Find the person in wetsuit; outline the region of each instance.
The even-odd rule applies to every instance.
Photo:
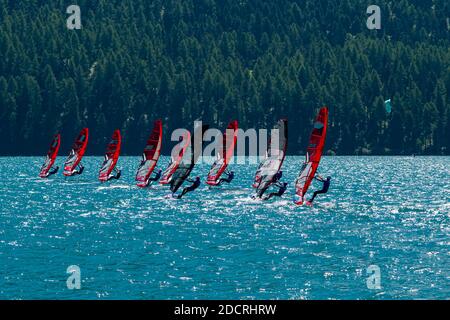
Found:
[[[147,188],[150,184],[150,182],[159,181],[159,178],[160,180],[162,174],[162,170],[160,168],[155,174],[155,176],[153,177],[150,176],[149,178],[146,182],[145,188],[146,186]]]
[[[221,178],[218,183],[217,185],[221,185],[224,182],[229,183],[233,180],[235,175],[234,171],[229,172],[227,169],[224,173],[228,176],[225,178]]]
[[[272,178],[272,183],[276,183],[282,178],[283,172],[281,170],[274,174],[274,176]],[[258,182],[258,184],[261,183],[261,177]]]
[[[79,175],[81,175],[82,174],[84,170],[84,167],[81,163],[77,165],[77,169],[76,169],[72,172],[72,176]]]
[[[181,194],[176,197],[179,199],[181,199],[186,193],[191,192],[198,188],[200,185],[200,179],[198,176],[194,179],[196,180],[187,179],[187,181],[192,183],[192,185],[188,187],[184,188]]]
[[[273,197],[275,196],[280,197],[286,192],[288,183],[282,183],[278,182],[274,185],[280,189],[276,192],[273,192],[269,194],[270,195],[264,197],[263,200],[268,200]]]
[[[328,191],[330,185],[331,179],[331,177],[329,176],[325,179],[320,176],[316,176],[315,179],[323,183],[323,185],[322,189],[314,192],[313,196],[309,201],[310,204],[312,204],[315,198],[318,194],[326,194]]]
[[[272,184],[279,187],[280,189],[283,187],[283,183],[279,182],[282,177],[283,173],[282,171],[277,171],[272,178],[272,180],[271,184]],[[263,199],[264,192],[268,189],[266,188],[258,191],[256,195],[251,198],[259,198],[265,200],[267,200],[265,196]],[[275,194],[271,196],[272,195],[268,195],[271,197],[279,193],[280,191],[279,189],[279,192],[275,192]],[[286,190],[285,190],[280,194],[282,195]]]
[[[115,167],[113,170],[116,174],[117,175],[114,175],[111,173],[108,178],[108,181],[115,179],[118,180],[121,176],[121,170],[120,170]]]
[[[273,176],[273,180],[272,181],[274,184],[278,182],[279,182],[279,181],[282,177],[283,173],[281,170],[279,171]]]
[[[59,169],[59,166],[58,166],[55,168],[52,167],[53,170],[48,172],[46,177],[49,177],[57,173]]]
[[[162,170],[160,169],[154,174],[156,175],[152,178],[153,177],[149,177],[148,182],[154,181],[158,181],[161,177],[162,173]]]

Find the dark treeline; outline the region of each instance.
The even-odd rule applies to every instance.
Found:
[[[315,113],[323,104],[330,107],[330,127],[326,150],[339,154],[450,154],[450,0],[418,0],[376,1],[382,11],[382,30],[368,30],[366,26],[368,1],[349,0],[80,0],[75,2],[81,7],[83,30],[67,30],[65,9],[74,1],[0,0],[0,134],[2,138],[0,154],[44,154],[54,132],[60,131],[63,136],[63,148],[68,149],[81,127],[88,126],[91,132],[88,154],[101,154],[114,128],[121,128],[124,139],[124,154],[139,154],[156,118],[163,118],[166,136],[176,127],[192,128],[194,119],[202,119],[213,127],[224,128],[230,119],[237,118],[241,128],[270,128],[280,117],[288,117],[290,125],[289,153],[304,152]],[[393,111],[389,116],[384,109],[384,100],[392,98]]]

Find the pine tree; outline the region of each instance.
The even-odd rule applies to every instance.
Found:
[[[450,153],[449,137],[450,123],[450,42],[447,25],[449,2],[437,0],[432,3],[406,0],[389,3],[382,31],[367,30],[364,19],[357,19],[368,5],[365,1],[262,0],[258,1],[172,1],[116,0],[95,2],[81,1],[83,30],[70,31],[65,28],[64,3],[59,2],[40,4],[34,0],[0,1],[0,132],[9,144],[2,152],[13,154],[28,152],[41,154],[52,134],[60,130],[70,141],[86,124],[91,130],[89,152],[103,153],[105,144],[115,127],[123,130],[124,146],[129,154],[139,153],[155,119],[163,118],[165,131],[180,127],[190,127],[193,120],[200,118],[216,127],[224,126],[233,118],[237,118],[242,128],[270,128],[282,116],[291,120],[289,153],[304,152],[316,111],[325,104],[330,108],[330,126],[326,145],[338,154],[351,154],[370,151],[374,153]],[[382,102],[390,98],[395,106],[391,115],[386,115]]]

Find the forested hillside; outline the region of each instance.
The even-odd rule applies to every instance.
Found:
[[[269,128],[281,117],[289,118],[289,153],[297,154],[305,149],[315,111],[323,105],[329,106],[331,121],[326,149],[337,154],[450,154],[450,0],[417,0],[375,1],[382,9],[382,30],[368,30],[366,26],[368,1],[352,0],[84,0],[75,1],[0,0],[0,134],[2,138],[0,154],[44,154],[56,130],[63,134],[63,149],[67,150],[80,129],[86,125],[92,130],[87,154],[99,154],[115,128],[121,128],[124,139],[124,153],[139,154],[156,118],[164,119],[166,134],[179,127],[192,128],[193,121],[200,118],[217,128],[224,128],[231,118],[237,118],[241,128]],[[68,30],[66,9],[71,3],[81,6],[82,30]],[[385,113],[384,100],[392,98],[392,114]]]

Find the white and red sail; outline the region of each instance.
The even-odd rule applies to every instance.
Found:
[[[155,121],[153,129],[144,149],[143,158],[137,172],[135,180],[137,181],[137,186],[142,188],[148,186],[148,180],[150,177],[156,166],[161,154],[162,138],[162,121],[160,120]]]
[[[182,144],[179,149],[178,154],[174,157],[172,157],[171,162],[167,168],[163,173],[159,182],[161,184],[168,184],[171,182],[172,176],[178,168],[188,147],[190,146],[191,142],[191,136],[190,132],[187,131],[183,137],[182,138]]]
[[[115,130],[108,145],[105,153],[105,157],[101,168],[99,172],[99,180],[102,182],[108,181],[109,177],[116,166],[120,155],[121,147],[121,137],[120,130]]]
[[[301,170],[297,179],[295,187],[298,198],[295,202],[298,205],[302,205],[304,201],[304,198],[314,178],[321,159],[326,138],[328,122],[328,111],[327,107],[320,108],[320,110],[316,118],[307,149],[306,157]]]
[[[49,174],[49,172],[52,167],[53,166],[59,151],[61,138],[59,134],[55,134],[47,154],[46,157],[45,161],[41,168],[40,172],[39,177],[43,178],[47,178]]]
[[[83,158],[87,145],[89,132],[88,128],[83,128],[77,137],[73,145],[70,153],[64,165],[64,170],[63,174],[66,176],[72,176],[74,173],[74,171]]]
[[[257,189],[258,196],[261,197],[274,181],[274,176],[280,171],[286,155],[288,139],[288,123],[287,119],[281,119],[275,126],[271,136],[265,159],[260,164],[255,175],[254,182],[252,186]]]
[[[213,164],[209,172],[206,183],[209,185],[213,186],[217,185],[221,176],[228,166],[229,163],[234,154],[235,146],[237,142],[238,126],[238,122],[235,120],[230,122],[223,136],[223,142],[222,147],[219,153],[218,158]]]

